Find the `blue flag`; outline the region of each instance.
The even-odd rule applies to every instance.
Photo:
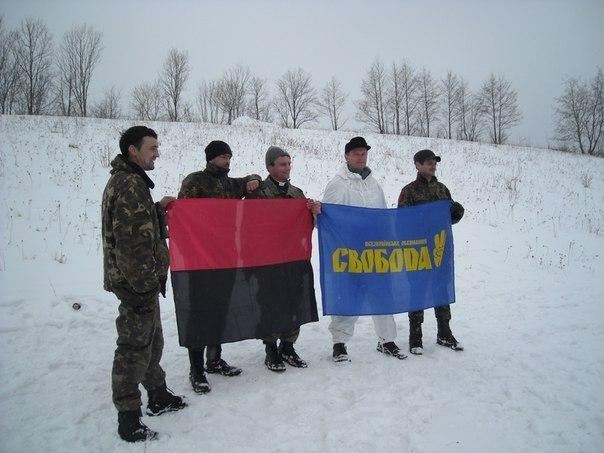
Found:
[[[348,316],[392,314],[419,310],[455,302],[454,277],[453,242],[451,223],[451,200],[442,200],[398,209],[385,209],[365,208],[331,204],[322,204],[322,213],[318,215],[318,224],[320,259],[320,275],[322,296],[323,314]]]

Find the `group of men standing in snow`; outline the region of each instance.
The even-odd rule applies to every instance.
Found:
[[[149,192],[155,185],[145,172],[154,170],[154,162],[159,156],[157,133],[145,126],[134,126],[120,136],[120,152],[111,163],[111,176],[103,193],[102,208],[102,229],[104,260],[104,288],[114,293],[120,301],[118,317],[116,321],[118,336],[112,371],[113,401],[118,411],[118,433],[122,439],[132,442],[157,438],[157,434],[141,422],[141,383],[148,393],[147,414],[153,416],[187,407],[184,398],[173,394],[166,386],[165,373],[159,364],[163,347],[163,337],[160,317],[159,294],[165,295],[169,261],[167,248],[159,220],[174,197],[165,197],[155,204]],[[291,155],[280,147],[270,146],[265,156],[266,168],[269,174],[264,180],[255,174],[239,178],[228,177],[233,153],[228,143],[213,140],[205,147],[206,165],[204,170],[192,173],[183,180],[178,198],[263,198],[306,198],[303,191],[290,183]],[[322,202],[372,208],[386,208],[384,192],[367,165],[369,146],[363,137],[354,137],[344,146],[345,163],[326,187]],[[429,150],[421,150],[413,156],[418,178],[402,189],[398,201],[398,207],[451,198],[450,191],[435,177],[436,167],[441,158]],[[211,391],[205,372],[231,376],[239,375],[242,369],[228,364],[222,357],[221,345],[216,344],[189,349],[190,381],[196,394]],[[294,346],[299,334],[297,328],[286,332],[278,332],[261,339],[265,346],[265,365],[270,371],[285,372],[285,363],[295,367],[306,368],[307,364],[297,353]],[[346,344],[352,336],[358,316],[332,316],[329,327],[333,342],[333,358],[335,362],[348,361]],[[406,356],[396,344],[396,326],[393,315],[372,316],[378,340],[377,351],[403,360]],[[456,350],[463,349],[448,327],[451,316],[449,304],[435,308],[438,327],[437,343]],[[419,355],[423,354],[422,333],[423,311],[409,313],[409,353]],[[454,201],[451,210],[452,223],[458,222],[463,215],[463,207]],[[309,199],[306,206],[314,216],[321,215],[321,202]]]

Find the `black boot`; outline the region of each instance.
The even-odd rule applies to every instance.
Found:
[[[281,359],[288,363],[289,365],[300,368],[307,368],[308,364],[304,360],[299,357],[294,348],[294,343],[287,341],[281,341],[279,348],[279,352]]]
[[[265,360],[265,364],[268,369],[275,372],[285,372],[286,368],[282,360],[277,347],[276,342],[265,342],[265,349],[266,355]]]
[[[174,395],[171,390],[169,390],[164,381],[164,383],[157,388],[150,391],[148,391],[148,403],[146,411],[147,415],[152,416],[160,415],[166,412],[177,411],[187,406],[187,404],[184,400],[184,397]]]
[[[227,377],[236,376],[241,374],[242,370],[237,367],[229,365],[226,361],[221,358],[221,352],[222,350],[221,345],[213,345],[211,346],[207,346],[207,356],[206,371],[212,374],[217,373]]]
[[[450,328],[448,319],[437,319],[438,330],[437,335],[437,344],[454,350],[461,351],[464,349],[460,342],[457,341],[453,335]]]
[[[336,343],[334,344],[333,345],[333,351],[332,355],[335,362],[340,362],[349,361],[349,356],[348,358],[347,350],[344,343]]]
[[[410,353],[417,355],[423,355],[422,330],[422,323],[414,320],[410,320],[409,325],[409,349]]]
[[[200,373],[195,372],[191,371],[189,375],[189,379],[193,389],[195,393],[204,394],[210,392],[211,388],[204,371]]]
[[[393,342],[386,342],[378,341],[377,345],[376,350],[386,355],[392,356],[402,360],[403,359],[407,358],[407,355],[403,353],[397,345]]]
[[[122,411],[118,412],[118,433],[121,438],[122,439],[128,442],[137,442],[141,441],[154,440],[159,437],[158,433],[150,429],[140,421],[141,414],[141,410],[139,409],[134,411]]]
[[[211,389],[205,375],[204,362],[204,348],[198,348],[196,349],[189,349],[190,369],[189,379],[195,393],[202,394],[210,392]]]

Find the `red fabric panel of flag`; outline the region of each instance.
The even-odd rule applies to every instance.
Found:
[[[243,268],[311,259],[311,246],[312,218],[306,206],[306,200],[279,199],[271,200],[193,199],[183,199],[172,203],[169,208],[170,260],[172,271],[193,270],[211,270],[231,268]]]
[[[170,241],[171,275],[180,345],[190,347],[197,347],[254,338],[263,339],[273,334],[291,331],[306,323],[318,320],[312,267],[310,263],[313,221],[304,199],[250,200],[215,199],[185,199],[172,202],[168,211]]]

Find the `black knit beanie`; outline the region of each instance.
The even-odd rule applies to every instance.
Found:
[[[228,144],[222,141],[216,140],[211,142],[205,147],[206,161],[208,162],[218,156],[225,154],[232,155],[231,149]]]

